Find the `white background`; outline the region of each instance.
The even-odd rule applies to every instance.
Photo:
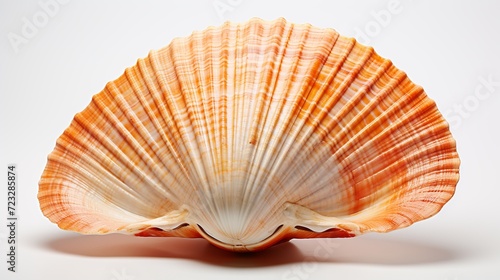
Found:
[[[500,2],[490,1],[327,1],[260,1],[238,0],[174,1],[66,1],[44,9],[43,4],[52,0],[22,1],[0,0],[0,184],[1,251],[0,279],[96,279],[119,280],[142,279],[334,279],[500,279],[500,200],[500,147],[499,121],[500,117]],[[461,177],[456,194],[437,216],[408,228],[387,234],[370,234],[352,239],[311,240],[293,241],[256,254],[240,255],[218,250],[202,240],[139,238],[124,236],[85,236],[60,230],[41,215],[37,199],[37,183],[57,138],[69,124],[74,114],[84,109],[94,95],[150,50],[164,47],[175,37],[184,36],[212,25],[220,25],[224,20],[245,21],[253,17],[268,19],[283,17],[289,21],[333,28],[344,35],[356,37],[362,42],[374,46],[379,54],[390,59],[416,83],[422,85],[450,122],[461,159]],[[11,162],[18,165],[18,273],[7,272],[6,256],[7,252],[6,203],[6,168]]]

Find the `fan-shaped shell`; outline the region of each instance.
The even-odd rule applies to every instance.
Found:
[[[349,237],[368,232],[386,232],[404,227],[436,214],[453,195],[458,178],[459,158],[447,124],[431,99],[388,60],[350,38],[343,37],[333,30],[289,23],[282,19],[270,22],[255,19],[243,24],[226,23],[222,26],[194,33],[189,37],[175,39],[165,48],[152,52],[114,81],[110,82],[74,120],[57,141],[56,147],[49,157],[39,185],[39,200],[43,213],[62,228],[88,234],[121,233],[149,236],[204,237],[217,246],[234,251],[258,250],[292,238],[331,237]]]

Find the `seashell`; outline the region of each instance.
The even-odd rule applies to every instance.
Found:
[[[295,238],[351,237],[370,232],[387,232],[405,227],[436,214],[453,195],[459,178],[459,158],[448,125],[432,100],[399,69],[368,47],[340,35],[334,30],[290,23],[282,19],[269,22],[257,19],[242,24],[226,23],[220,27],[212,27],[185,38],[174,39],[167,47],[152,52],[94,96],[88,107],[78,114],[57,141],[40,180],[38,197],[43,214],[61,228],[87,234],[121,233],[142,236],[202,237],[220,248],[236,251],[255,251]]]

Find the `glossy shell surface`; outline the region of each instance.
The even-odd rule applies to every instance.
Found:
[[[372,49],[340,35],[334,30],[286,22],[282,19],[271,21],[254,19],[242,24],[230,23],[193,33],[190,37],[174,39],[167,47],[152,52],[94,96],[88,107],[78,114],[57,141],[40,180],[38,197],[43,214],[63,229],[89,234],[121,233],[142,236],[167,236],[202,237],[221,248],[237,251],[257,251],[293,238],[350,237],[369,232],[388,232],[432,216],[453,196],[459,176],[459,158],[448,125],[432,100],[400,70]]]

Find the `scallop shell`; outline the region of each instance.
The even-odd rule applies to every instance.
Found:
[[[122,233],[143,236],[203,237],[216,246],[232,251],[255,251],[295,238],[351,237],[370,232],[386,232],[405,227],[436,214],[453,195],[459,176],[459,158],[448,125],[432,100],[399,69],[368,47],[340,35],[333,30],[289,23],[282,19],[270,22],[254,19],[242,24],[226,23],[220,27],[211,27],[188,37],[175,39],[166,47],[151,53],[94,96],[89,106],[77,115],[59,139],[40,180],[38,197],[43,214],[61,228],[87,234]]]

